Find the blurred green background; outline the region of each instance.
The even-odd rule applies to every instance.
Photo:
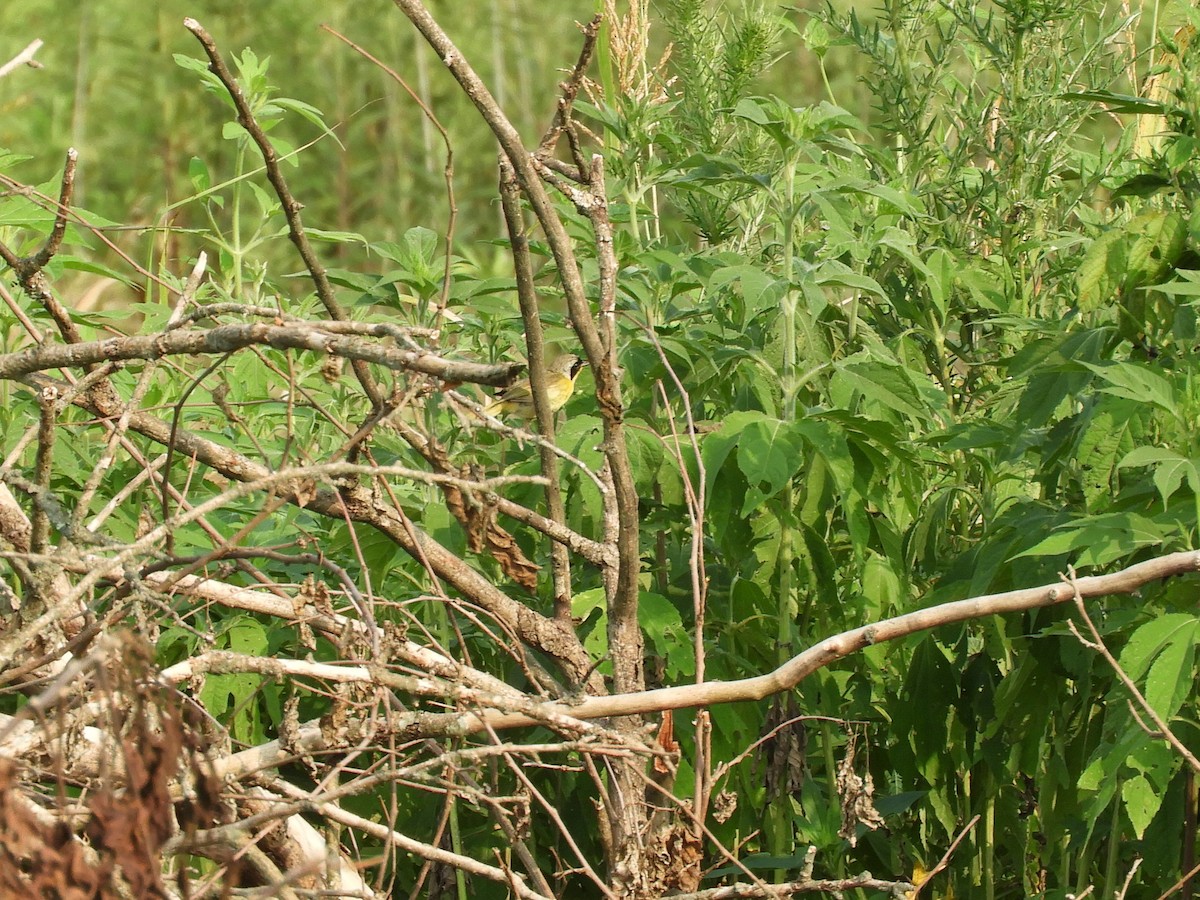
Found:
[[[37,37],[47,42],[37,56],[42,70],[21,69],[0,81],[0,147],[34,159],[7,173],[27,183],[53,182],[69,145],[81,151],[77,204],[115,221],[137,226],[154,223],[163,208],[192,194],[188,160],[202,157],[217,179],[230,176],[235,143],[222,138],[222,125],[229,117],[223,100],[200,89],[195,76],[174,64],[173,53],[201,57],[201,48],[181,24],[186,15],[199,19],[229,59],[247,47],[270,60],[269,78],[284,95],[319,108],[343,146],[326,137],[304,151],[300,167],[287,174],[311,226],[354,231],[387,240],[418,224],[441,230],[446,216],[443,143],[415,104],[392,79],[319,27],[327,23],[390,65],[433,107],[453,141],[460,238],[492,237],[501,220],[494,204],[495,152],[491,137],[460,91],[399,10],[387,0],[265,3],[108,0],[83,4],[61,0],[29,0],[12,12],[0,46],[5,61]],[[596,13],[597,2],[556,3],[553,16],[539,0],[491,0],[475,3],[435,2],[428,5],[486,81],[527,141],[535,141],[552,114],[556,85],[575,58],[581,41],[576,25]],[[762,91],[777,92],[796,105],[811,102],[822,90],[815,59],[793,33]],[[319,129],[297,116],[287,116],[276,131],[297,145],[320,137]],[[838,69],[836,52],[829,61],[831,79],[856,93],[854,72]],[[669,38],[655,22],[651,58],[657,59]],[[801,28],[805,17],[793,11],[788,17]]]

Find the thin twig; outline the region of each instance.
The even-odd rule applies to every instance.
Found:
[[[343,320],[348,318],[337,300],[326,270],[309,241],[300,212],[303,206],[292,194],[280,167],[278,156],[268,137],[255,117],[243,90],[226,64],[213,38],[195,18],[186,17],[183,24],[199,41],[210,61],[210,69],[226,88],[238,112],[238,123],[244,128],[258,148],[267,170],[267,177],[280,201],[288,226],[289,237],[305,265],[321,302],[331,317],[336,320]],[[363,359],[354,359],[352,366],[363,389],[375,407],[382,405],[384,394]]]
[[[908,896],[910,900],[916,900],[924,886],[930,882],[932,878],[946,868],[958,846],[966,836],[980,820],[980,815],[977,814],[963,827],[938,862],[914,888]]]
[[[546,494],[549,517],[553,522],[566,523],[565,507],[560,488],[557,460],[552,440],[555,415],[548,398],[541,313],[536,292],[526,224],[521,207],[519,189],[511,164],[502,153],[499,162],[499,188],[502,210],[508,234],[525,337],[531,393],[541,433],[551,440],[539,443],[541,470],[547,481]],[[570,556],[563,544],[556,542],[551,546],[551,560],[555,618],[569,620],[571,613],[571,587]]]
[[[407,83],[396,71],[366,50],[326,24],[321,24],[321,28],[336,37],[384,72],[398,84],[418,106],[425,117],[439,133],[445,148],[445,164],[443,169],[448,205],[446,230],[443,237],[446,249],[442,282],[438,310],[438,321],[449,303],[452,282],[453,250],[458,210],[454,187],[453,148],[448,132],[432,109]]]
[[[5,77],[21,65],[28,65],[32,68],[42,68],[42,64],[35,60],[34,56],[45,43],[40,39],[35,39],[19,53],[7,62],[0,66],[0,78]]]
[[[1069,623],[1072,631],[1084,646],[1096,651],[1106,661],[1137,703],[1158,729],[1158,734],[1154,736],[1164,740],[1192,767],[1193,771],[1200,772],[1200,761],[1173,733],[1168,724],[1146,699],[1144,695],[1108,649],[1093,621],[1087,612],[1083,595],[1078,586],[1080,580],[1076,578],[1074,568],[1070,567],[1063,580],[1073,590],[1076,609],[1092,637],[1091,641],[1084,639],[1075,628],[1073,623]]]

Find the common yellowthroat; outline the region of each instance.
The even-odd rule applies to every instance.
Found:
[[[585,362],[579,356],[572,354],[562,354],[555,357],[546,367],[547,394],[551,410],[556,411],[564,406],[573,393],[576,379]],[[502,391],[486,405],[485,412],[492,416],[513,415],[530,421],[536,416],[529,379],[525,378],[514,383]]]

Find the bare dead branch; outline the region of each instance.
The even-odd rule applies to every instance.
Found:
[[[577,61],[568,78],[560,86],[560,95],[552,122],[535,152],[540,157],[546,157],[553,153],[557,140],[570,121],[573,104],[581,88],[595,52],[597,39],[603,19],[602,14],[597,14],[585,25],[581,27],[584,38]]]
[[[575,718],[609,717],[762,699],[793,688],[809,675],[835,661],[874,644],[900,639],[911,634],[965,621],[1059,604],[1074,598],[1076,590],[1081,599],[1132,593],[1147,583],[1200,571],[1200,551],[1180,551],[1132,565],[1115,573],[1078,578],[1073,585],[1058,583],[945,603],[849,630],[824,640],[797,655],[770,673],[740,680],[678,686],[630,694],[588,698],[568,709]],[[498,730],[528,723],[515,719],[503,718],[489,721],[487,725]]]
[[[272,326],[264,323],[242,323],[217,326],[209,329],[182,328],[156,335],[133,335],[67,345],[43,345],[0,356],[0,379],[15,379],[46,369],[89,366],[96,363],[139,359],[152,360],[167,356],[227,353],[257,345],[283,349],[309,350],[432,376],[450,383],[468,382],[497,386],[509,383],[521,364],[510,363],[493,365],[444,359],[431,353],[380,346],[322,329],[318,323],[297,323]],[[383,335],[387,328],[358,329]]]
[[[1135,703],[1153,722],[1157,730],[1155,737],[1166,741],[1195,772],[1200,772],[1200,761],[1173,732],[1166,721],[1153,707],[1106,646],[1100,633],[1089,615],[1083,602],[1084,595],[1079,586],[1080,582],[1072,567],[1062,580],[1072,591],[1076,609],[1091,635],[1091,640],[1086,640],[1070,622],[1071,630],[1084,646],[1098,653],[1105,661],[1130,693]]]
[[[289,237],[308,270],[318,296],[331,318],[344,321],[347,317],[336,298],[333,286],[324,267],[308,239],[300,212],[303,206],[292,194],[280,167],[278,155],[266,134],[255,118],[245,95],[235,77],[226,64],[214,40],[196,19],[189,17],[184,19],[184,25],[199,41],[210,61],[210,69],[222,82],[234,103],[238,113],[238,122],[247,132],[257,147],[266,167],[268,179],[281,203],[288,226]],[[353,359],[352,364],[359,382],[374,406],[382,405],[384,394],[362,359]]]
[[[512,628],[527,643],[560,661],[568,678],[577,681],[590,677],[603,684],[571,626],[546,618],[524,604],[514,600],[452,552],[407,521],[395,508],[382,508],[367,486],[347,485],[336,491],[321,488],[309,496],[311,480],[305,479],[300,483],[281,489],[288,502],[301,502],[309,509],[325,516],[362,522],[380,530],[416,558],[425,561],[438,576]],[[236,481],[259,481],[272,475],[265,466],[214,442],[181,429],[174,435],[178,450],[184,457],[193,458]],[[172,441],[171,426],[152,416],[139,412],[131,415],[131,430],[165,445]],[[115,417],[125,410],[106,392],[89,392],[76,402],[101,417]],[[93,584],[100,573],[93,573],[89,581]],[[184,518],[193,518],[193,509]],[[39,625],[44,629],[50,620]]]
[[[40,39],[35,39],[19,53],[0,67],[0,79],[6,76],[22,65],[27,65],[32,68],[42,68],[41,64],[33,58],[45,43]]]
[[[636,620],[640,553],[625,551],[638,546],[638,501],[623,431],[623,407],[618,372],[610,363],[608,349],[595,322],[570,237],[544,187],[533,155],[526,149],[516,129],[507,118],[484,83],[420,0],[393,0],[425,38],[484,118],[512,165],[515,176],[545,234],[556,263],[572,323],[593,370],[605,428],[603,448],[612,475],[619,514],[620,547],[615,578],[607,583],[610,603],[610,630],[616,630],[618,641],[609,644],[623,648],[618,659],[614,659],[614,687],[619,691],[638,691],[644,686],[641,631],[629,625]]]
[[[502,153],[499,162],[500,175],[499,186],[500,198],[511,250],[529,363],[529,379],[535,411],[541,433],[547,436],[553,436],[555,414],[549,403],[544,354],[544,340],[525,220],[521,207],[519,190],[511,164]],[[552,546],[552,575],[556,618],[569,619],[571,612],[571,584],[570,559],[566,546],[556,541]],[[547,480],[546,494],[549,519],[555,523],[565,523],[565,508],[560,489],[556,456],[553,447],[540,443],[541,471]]]
[[[335,822],[355,829],[421,858],[429,859],[458,868],[469,874],[510,885],[516,895],[524,900],[553,900],[527,887],[522,877],[510,871],[480,862],[472,858],[420,842],[380,824],[368,820],[347,811],[333,804],[316,801],[311,803],[313,811]],[[298,798],[303,798],[304,792],[299,789],[277,782],[285,794],[294,792]]]
[[[18,257],[5,243],[0,242],[0,257],[13,271],[26,294],[41,304],[51,316],[65,340],[74,343],[82,340],[79,331],[68,312],[51,290],[49,280],[43,270],[60,248],[65,232],[68,217],[71,213],[70,203],[73,196],[78,154],[74,148],[69,148],[67,152],[59,199],[54,205],[55,217],[51,232],[39,250],[27,257]]]
[[[439,316],[448,306],[452,281],[453,249],[458,210],[454,186],[453,148],[448,132],[432,109],[407,83],[398,73],[375,56],[328,25],[322,23],[321,28],[340,40],[384,72],[398,84],[418,106],[426,120],[437,130],[445,148],[445,162],[443,173],[446,186],[448,213],[444,239],[447,250],[445,257],[438,311]]]
[[[913,900],[917,900],[924,887],[930,883],[933,877],[945,869],[957,848],[981,818],[976,814],[960,831],[938,862],[914,888],[907,896]]]
[[[904,881],[891,881],[875,878],[869,874],[864,874],[841,879],[809,879],[765,886],[739,884],[682,894],[673,895],[672,900],[757,900],[761,898],[787,897],[805,893],[839,895],[844,892],[859,889],[885,891],[897,898],[903,898],[912,888],[912,884]]]

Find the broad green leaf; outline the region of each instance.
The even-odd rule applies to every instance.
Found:
[[[1187,223],[1177,212],[1150,211],[1137,216],[1127,226],[1130,243],[1127,258],[1126,287],[1142,286],[1156,282],[1168,274],[1183,251],[1187,238]]]
[[[879,297],[886,297],[886,293],[882,287],[875,279],[854,271],[844,264],[834,260],[823,262],[812,274],[813,280],[822,287],[844,287],[856,291],[872,294]]]
[[[868,610],[873,618],[883,618],[893,614],[904,595],[900,580],[887,559],[873,552],[868,554],[862,573],[862,591],[866,601]]]
[[[666,660],[667,673],[672,680],[680,680],[695,674],[695,656],[691,635],[684,626],[678,610],[667,598],[652,592],[641,592],[639,596],[639,620],[651,648]]]
[[[1079,309],[1086,312],[1093,310],[1117,295],[1158,281],[1168,273],[1183,251],[1187,238],[1187,223],[1175,212],[1151,211],[1140,215],[1124,225],[1105,232],[1092,243],[1078,269],[1076,277]]]
[[[874,412],[893,410],[915,418],[927,417],[926,407],[921,398],[899,366],[889,366],[876,362],[854,362],[837,365],[837,376],[878,406]]]
[[[912,218],[920,218],[926,214],[921,200],[918,195],[902,191],[885,184],[868,184],[864,186],[866,193],[876,197],[892,207],[897,211]]]
[[[952,292],[955,278],[960,266],[951,254],[943,248],[935,248],[926,259],[928,276],[925,282],[931,299],[939,312],[939,321],[946,321],[947,305]]]
[[[1141,625],[1134,631],[1119,655],[1119,661],[1123,670],[1135,681],[1140,681],[1157,655],[1172,642],[1178,640],[1186,640],[1193,632],[1196,620],[1192,615],[1181,613],[1172,613],[1160,615]]]
[[[1195,646],[1198,622],[1194,620],[1177,631],[1154,661],[1147,676],[1145,691],[1146,700],[1157,713],[1168,721],[1177,714],[1185,698],[1191,696],[1195,681]]]
[[[264,678],[256,674],[214,674],[206,677],[199,696],[202,704],[209,713],[225,721],[229,712],[234,712],[231,730],[236,739],[249,742],[259,738],[259,722],[254,698]],[[218,638],[217,645],[235,652],[253,656],[268,656],[269,642],[265,628],[258,621],[246,616],[236,616]]]
[[[805,463],[803,440],[794,424],[775,419],[753,422],[744,429],[738,443],[738,464],[751,488],[741,511],[743,516],[764,500],[774,496]]]
[[[1124,781],[1121,790],[1123,804],[1137,838],[1141,839],[1162,803],[1162,796],[1155,792],[1146,778],[1139,774]]]
[[[1187,460],[1174,451],[1161,447],[1144,446],[1135,449],[1126,454],[1118,464],[1118,468],[1150,466],[1157,463],[1185,461]]]
[[[1200,473],[1195,462],[1165,448],[1155,447],[1142,447],[1129,452],[1118,464],[1118,468],[1150,466],[1154,467],[1153,482],[1165,505],[1186,479],[1194,493],[1200,494]]]
[[[1130,512],[1091,517],[1058,529],[1032,547],[1016,555],[1015,559],[1030,556],[1057,556],[1079,551],[1074,563],[1080,567],[1104,564],[1128,555],[1142,547],[1160,545],[1166,536],[1163,527],[1144,517]]]
[[[745,429],[750,425],[766,419],[762,413],[754,411],[740,411],[724,418],[718,430],[705,435],[701,447],[701,453],[704,463],[708,482],[706,489],[711,498],[714,483],[720,470],[729,454],[737,445]]]
[[[189,162],[188,169],[189,178],[197,193],[202,193],[206,191],[210,188],[212,183],[210,174],[206,163],[200,157],[192,157]]]
[[[1176,269],[1174,273],[1176,277],[1173,281],[1149,286],[1153,290],[1171,296],[1200,297],[1200,270],[1192,270]]]
[[[1078,307],[1085,312],[1092,311],[1113,300],[1123,283],[1126,257],[1125,236],[1119,231],[1113,230],[1104,233],[1091,244],[1077,270],[1076,277]]]
[[[1164,377],[1144,366],[1133,363],[1111,361],[1105,364],[1082,363],[1096,374],[1107,385],[1099,389],[1111,394],[1142,403],[1151,403],[1168,412],[1175,413],[1177,409],[1174,390],[1170,382]]]
[[[786,285],[778,279],[773,277],[760,267],[748,265],[725,266],[716,270],[709,280],[708,288],[714,291],[727,286],[735,286],[744,302],[746,319],[752,318],[763,310],[775,308],[786,291]]]
[[[1076,455],[1085,498],[1089,509],[1101,505],[1107,505],[1113,490],[1112,481],[1117,468],[1118,459],[1132,443],[1131,437],[1137,405],[1118,400],[1101,406],[1094,411],[1078,444]]]
[[[594,659],[601,659],[608,655],[607,610],[604,590],[600,587],[579,592],[572,597],[572,617],[581,623],[580,633],[587,632],[583,637],[584,646]]]

